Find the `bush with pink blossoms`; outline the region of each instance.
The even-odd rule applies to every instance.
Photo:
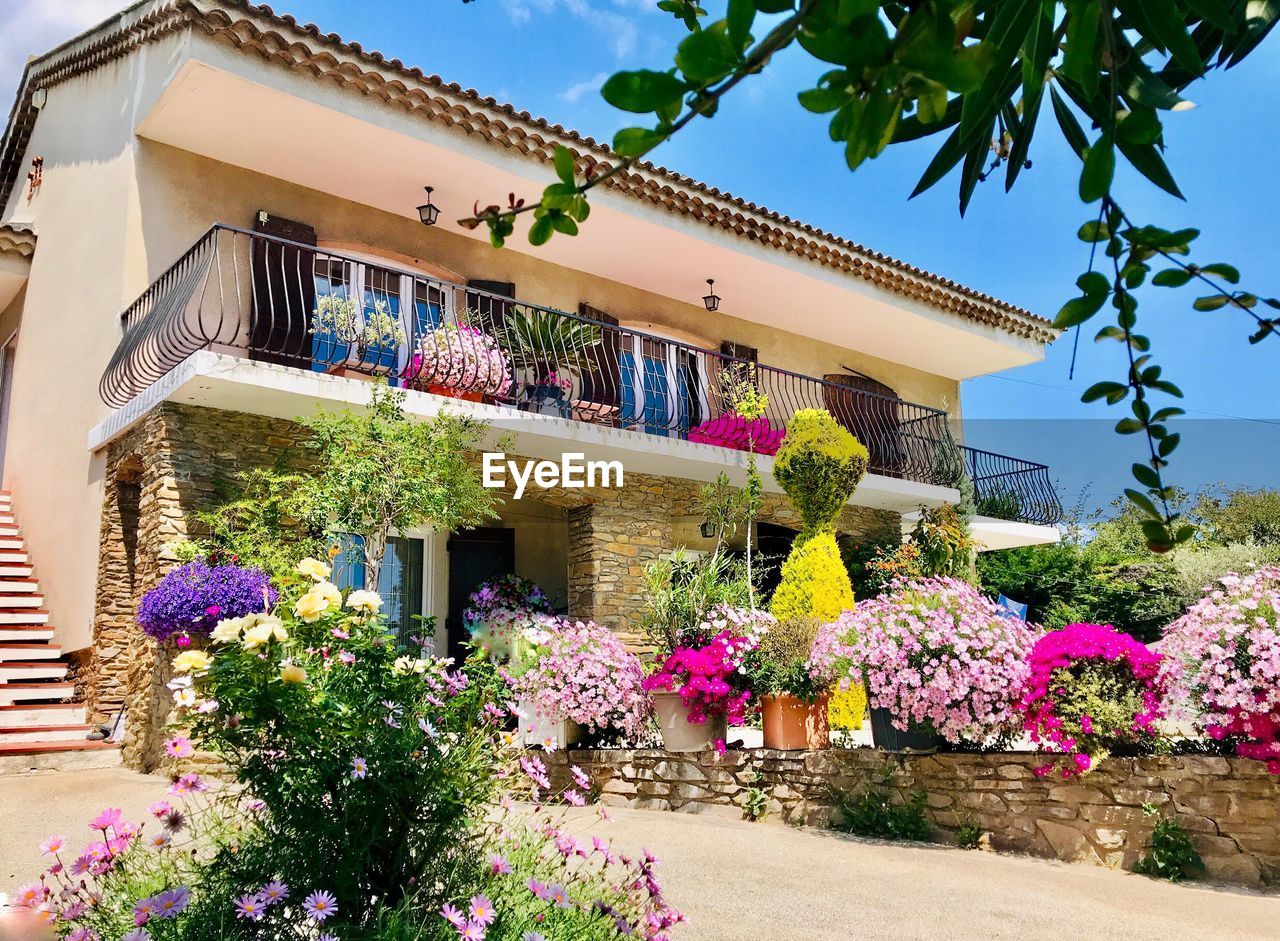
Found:
[[[988,744],[1013,731],[1021,723],[1017,697],[1030,671],[1027,664],[1036,633],[1026,622],[1010,617],[969,584],[949,577],[898,583],[889,593],[862,601],[820,631],[810,658],[810,672],[815,681],[833,683],[843,690],[858,682],[866,684],[870,706],[888,710],[898,728],[929,728],[952,744]]]
[[[1161,647],[1166,656],[1160,677],[1167,685],[1167,700],[1170,712],[1180,718],[1192,718],[1200,729],[1214,739],[1234,738],[1237,755],[1266,762],[1271,773],[1280,774],[1280,567],[1270,566],[1246,575],[1228,574],[1183,616],[1168,627]]]
[[[762,637],[776,621],[767,612],[722,606],[715,608],[697,628],[686,633],[685,644],[676,647],[664,661],[659,670],[644,680],[644,689],[648,691],[666,691],[679,693],[682,703],[689,709],[688,722],[701,725],[712,717],[724,716],[730,725],[744,723],[753,695],[750,682],[743,670],[747,655],[758,646]]]
[[[1068,778],[1092,770],[1109,754],[1118,750],[1143,752],[1154,746],[1157,720],[1162,717],[1161,657],[1131,636],[1108,625],[1071,624],[1040,637],[1031,654],[1031,674],[1023,704],[1027,731],[1035,742],[1071,758],[1061,774]],[[1051,765],[1035,769],[1038,776],[1050,772]]]
[[[640,660],[626,648],[613,632],[592,622],[573,622],[566,619],[524,630],[526,645],[522,651],[519,671],[510,681],[514,698],[532,705],[543,716],[555,721],[568,719],[598,733],[615,733],[633,740],[641,737],[650,715],[649,701],[643,690],[644,671]]]

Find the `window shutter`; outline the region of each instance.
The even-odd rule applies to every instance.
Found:
[[[315,303],[314,252],[295,245],[287,245],[263,239],[253,239],[251,261],[253,288],[250,332],[251,356],[255,360],[309,368],[312,354],[312,338],[309,328]],[[255,216],[254,231],[314,247],[317,242],[315,230],[305,223],[273,216],[261,209]]]
[[[720,351],[723,356],[732,357],[754,364],[758,363],[758,349],[730,340],[725,340],[721,342]]]
[[[587,365],[582,370],[579,399],[575,404],[581,419],[604,424],[616,425],[621,396],[621,371],[619,355],[624,341],[622,333],[614,328],[620,323],[617,318],[582,301],[578,309],[579,316],[604,325],[602,332],[602,342],[586,354]]]
[[[488,295],[498,295],[514,300],[516,295],[516,283],[478,279],[470,279],[467,283],[468,289],[475,289],[467,291],[467,314],[474,316],[475,322],[471,324],[490,334],[500,334],[512,305]],[[485,294],[474,293],[477,291],[488,292]]]

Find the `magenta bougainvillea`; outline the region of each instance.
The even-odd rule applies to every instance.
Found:
[[[644,690],[677,692],[689,711],[688,722],[701,725],[709,718],[724,716],[730,725],[743,724],[753,695],[743,669],[746,655],[758,646],[761,638],[774,621],[768,613],[720,606],[700,626],[702,632],[708,635],[713,628],[717,631],[706,644],[676,647],[663,663],[661,669],[644,680]]]
[[[1238,756],[1265,761],[1270,772],[1280,775],[1280,567],[1271,566],[1243,576],[1234,573],[1227,576],[1167,629],[1162,647],[1167,656],[1160,675],[1167,684],[1170,713],[1180,718],[1190,718],[1208,735],[1218,741],[1232,736]]]
[[[1038,639],[1031,653],[1031,674],[1023,704],[1026,726],[1032,740],[1051,750],[1070,756],[1070,762],[1062,771],[1064,778],[1087,773],[1117,747],[1150,745],[1154,738],[1156,721],[1162,717],[1163,687],[1159,677],[1161,656],[1127,634],[1108,625],[1072,624]],[[1052,764],[1035,769],[1038,776],[1051,772]]]

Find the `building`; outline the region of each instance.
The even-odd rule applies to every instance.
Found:
[[[105,719],[127,702],[130,728],[151,729],[165,667],[134,625],[135,601],[172,560],[171,545],[244,469],[289,457],[299,435],[290,419],[319,407],[364,401],[375,373],[410,388],[409,411],[464,410],[515,434],[520,455],[553,459],[568,451],[624,463],[624,489],[536,490],[509,502],[496,525],[470,534],[401,533],[384,579],[396,617],[437,613],[443,643],[471,586],[484,575],[511,570],[538,580],[571,614],[634,631],[644,563],[680,545],[703,546],[693,496],[722,470],[742,480],[744,430],[724,406],[725,376],[749,374],[770,398],[764,436],[776,444],[797,407],[826,407],[870,448],[872,468],[839,523],[849,537],[900,531],[904,513],[955,500],[962,466],[980,497],[975,533],[990,549],[1053,540],[1059,509],[1044,465],[959,447],[960,380],[1037,360],[1056,332],[1031,313],[655,165],[639,165],[598,190],[583,234],[535,249],[515,238],[503,252],[457,222],[476,201],[542,190],[557,143],[573,149],[580,174],[616,159],[604,145],[245,0],[144,0],[28,64],[0,148],[0,333],[3,355],[3,476],[15,514],[4,518],[0,631],[7,686],[0,686],[0,748],[82,738],[84,719]],[[490,344],[502,368],[462,377],[428,369],[420,341]],[[759,541],[785,541],[791,510],[770,488]],[[355,333],[316,325],[322,304],[361,323]],[[522,327],[557,338],[519,350],[511,339]],[[63,651],[89,714],[69,703]],[[419,213],[427,185],[439,219],[425,227]],[[439,332],[463,322],[485,335]],[[371,340],[364,324],[393,325]]]

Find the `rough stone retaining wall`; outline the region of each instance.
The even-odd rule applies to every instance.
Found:
[[[829,794],[833,787],[856,794],[887,767],[892,770],[891,791],[895,803],[922,789],[927,795],[926,814],[943,841],[951,841],[961,824],[977,824],[991,849],[1128,869],[1149,844],[1152,821],[1144,816],[1142,804],[1153,803],[1188,830],[1206,864],[1206,878],[1249,885],[1280,884],[1280,776],[1268,774],[1262,762],[1222,757],[1161,757],[1106,760],[1098,770],[1070,782],[1054,776],[1036,777],[1032,769],[1045,763],[1045,755],[1018,753],[900,756],[862,747],[815,752],[786,752],[758,749],[679,754],[658,750],[586,750],[544,754],[555,788],[572,787],[568,768],[574,764],[589,773],[605,804],[739,817],[748,787],[762,787],[769,795],[769,818],[799,825],[826,826],[834,815]]]

